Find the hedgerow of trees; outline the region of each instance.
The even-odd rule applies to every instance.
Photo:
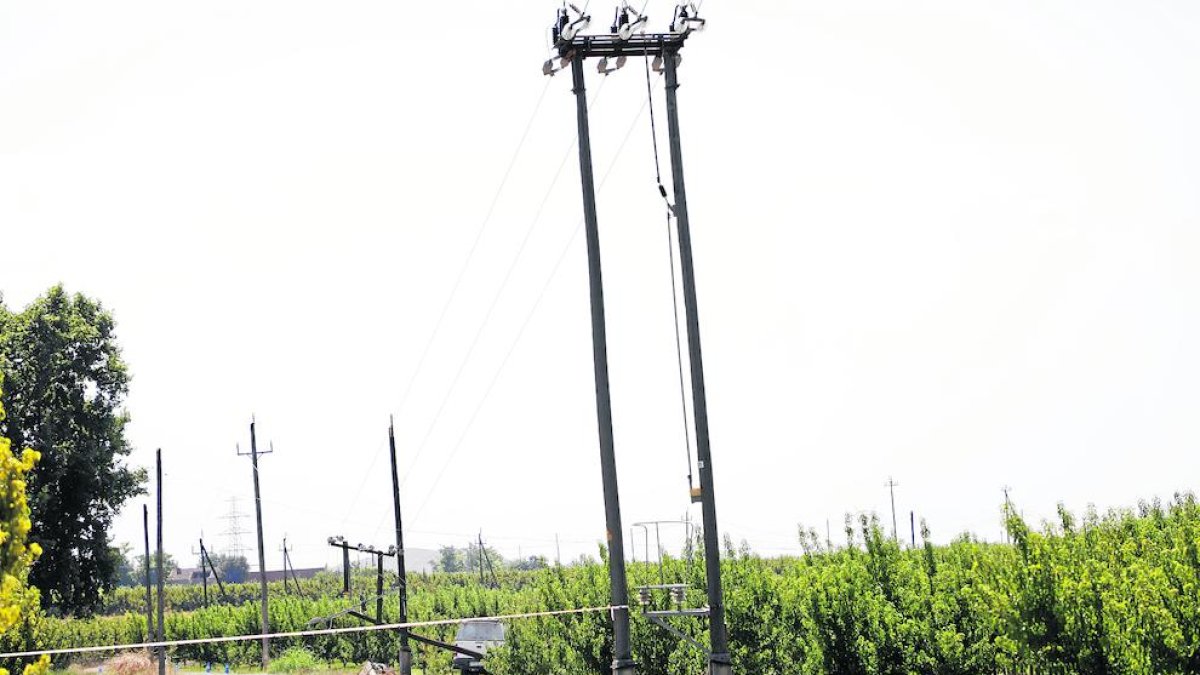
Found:
[[[1057,522],[1037,529],[1008,513],[1012,544],[987,543],[965,535],[944,546],[900,547],[870,517],[847,523],[844,542],[834,550],[809,531],[801,531],[802,556],[763,559],[727,543],[723,561],[727,617],[736,673],[748,675],[1041,673],[1108,674],[1200,673],[1200,506],[1189,493],[1164,504],[1148,502],[1133,510],[1075,516],[1063,509]],[[524,572],[498,568],[499,588],[482,585],[473,573],[414,575],[410,582],[409,618],[416,621],[607,605],[607,569],[601,563]],[[610,618],[602,612],[509,622],[507,645],[489,657],[489,671],[501,675],[552,675],[606,672],[611,662]],[[168,588],[167,636],[174,638],[253,634],[258,630],[256,585],[230,586],[230,603],[204,608],[199,587]],[[133,642],[145,637],[144,601],[135,588],[113,593],[112,615],[85,620],[44,619],[44,643],[56,646]],[[686,675],[704,671],[703,653],[642,619],[635,608],[631,630],[639,671],[648,675]],[[271,622],[275,630],[300,630],[314,617],[331,615],[357,600],[338,597],[341,581],[333,574],[304,582],[301,592],[285,595],[281,584],[272,585]],[[374,632],[272,641],[273,652],[304,646],[322,661],[341,663],[394,659],[395,634]],[[259,657],[257,641],[180,647],[174,659],[254,665]],[[664,560],[665,581],[689,583],[689,605],[703,606],[704,566],[698,557]],[[448,672],[449,654],[419,645],[416,662],[434,672]],[[630,587],[660,582],[658,566],[630,564]],[[708,638],[702,622],[680,620],[676,626],[704,644]],[[427,628],[430,638],[453,639],[453,626]],[[396,617],[396,600],[389,589],[385,610],[388,618]],[[652,607],[665,608],[666,598],[656,598]],[[367,576],[356,583],[374,587]]]

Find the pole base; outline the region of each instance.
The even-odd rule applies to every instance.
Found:
[[[398,665],[398,669],[399,675],[412,675],[412,654],[410,649],[406,647],[402,647],[399,652]]]
[[[729,654],[713,654],[710,660],[708,675],[732,675],[732,669],[731,660]]]
[[[612,665],[612,671],[613,675],[636,675],[636,662],[629,660],[615,660]]]

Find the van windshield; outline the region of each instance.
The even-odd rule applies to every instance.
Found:
[[[472,622],[461,625],[456,636],[456,641],[504,641],[504,629],[503,625],[497,622]]]

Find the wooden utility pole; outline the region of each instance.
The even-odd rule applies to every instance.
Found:
[[[155,641],[156,632],[155,627],[155,617],[151,586],[151,555],[148,518],[148,505],[143,504],[144,542],[145,546],[144,565],[146,600],[147,635],[148,641]]]
[[[390,420],[388,432],[393,493],[398,583],[397,587],[399,607],[398,622],[403,624],[408,622],[407,603],[407,578],[399,485],[398,468],[394,430],[394,420]],[[398,666],[400,675],[412,675],[412,655],[409,643],[409,630],[403,627],[399,632]]]
[[[157,534],[156,538],[157,554],[157,590],[158,594],[157,619],[157,632],[159,641],[165,641],[164,616],[165,601],[164,588],[163,518],[162,493],[163,495],[161,449],[156,449],[157,508]],[[166,675],[166,646],[158,647],[158,675]]]
[[[893,478],[889,477],[888,482],[884,485],[889,488],[891,503],[891,510],[893,525],[893,538],[898,544],[898,531],[895,507],[894,490],[899,484]]]
[[[258,560],[260,577],[262,654],[261,661],[264,671],[269,667],[269,640],[267,636],[270,631],[268,609],[268,587],[266,575],[262,511],[258,462],[258,456],[273,453],[273,447],[269,450],[261,453],[257,450],[256,439],[255,422],[253,418],[250,426],[251,444],[251,456],[256,510]],[[246,455],[239,450],[238,454],[242,457]]]

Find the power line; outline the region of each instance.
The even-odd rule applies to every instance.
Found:
[[[484,405],[529,324],[582,228],[583,220],[577,222],[576,227],[547,278],[534,303],[525,317],[517,334],[501,362],[472,414],[420,506],[416,511],[413,520],[418,519],[429,500],[435,492],[438,484],[461,447],[473,424]],[[644,102],[628,129],[613,158],[601,179],[598,187],[603,188],[646,109],[648,102]]]
[[[482,321],[479,325],[465,354],[461,360],[453,378],[411,462],[401,482],[402,488],[407,482],[407,478],[412,474],[426,447],[472,355],[498,304],[500,298],[506,288],[535,228],[541,217],[576,143],[572,141],[565,152],[562,160],[544,194],[532,220],[526,230],[521,243],[491,301]],[[596,104],[603,90],[603,81],[593,97],[592,105]]]
[[[491,220],[500,197],[509,179],[549,90],[550,82],[547,81],[528,119],[490,202],[489,206],[456,277],[449,294],[444,302],[434,326],[424,346],[403,393],[397,411],[397,418],[403,412],[416,380],[420,376],[436,338],[457,295],[467,270],[474,258],[483,234]],[[375,452],[356,493],[361,491],[372,474],[372,470],[382,451],[382,444]],[[352,501],[343,522],[349,518],[356,501]]]

